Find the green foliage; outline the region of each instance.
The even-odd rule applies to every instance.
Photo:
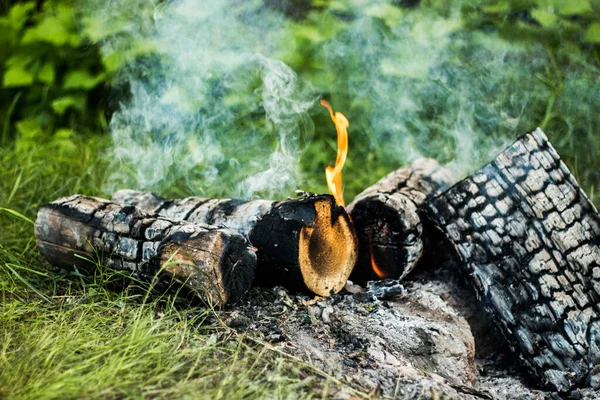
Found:
[[[72,0],[50,0],[39,3],[32,1],[14,3],[0,19],[0,81],[2,92],[0,99],[0,114],[4,118],[0,141],[4,145],[9,139],[16,137],[19,141],[30,142],[37,131],[36,141],[48,138],[40,132],[56,133],[64,139],[66,130],[76,129],[80,133],[89,131],[100,132],[106,129],[104,116],[106,103],[103,85],[109,77],[102,63],[98,48],[92,45],[86,33],[81,29],[80,18]]]
[[[596,111],[600,105],[600,97],[596,88],[600,71],[600,2],[593,0],[469,0],[463,7],[465,25],[468,29],[488,31],[492,28],[512,43],[522,43],[527,46],[538,45],[544,46],[549,57],[544,71],[536,72],[536,79],[548,88],[549,92],[543,116],[539,117],[539,125],[546,130],[561,155],[580,181],[585,191],[591,194],[600,182],[600,165],[598,161],[600,154],[600,122]],[[527,85],[526,89],[531,90],[531,86]]]
[[[89,282],[76,273],[53,271],[38,255],[31,225],[41,204],[75,193],[104,196],[105,171],[113,158],[111,138],[104,134],[110,114],[107,104],[107,83],[119,85],[132,60],[138,60],[140,80],[163,54],[156,54],[161,44],[145,39],[154,28],[151,15],[162,3],[142,0],[128,2],[84,0],[85,13],[70,0],[1,2],[0,15],[0,298],[0,397],[23,398],[230,398],[331,396],[340,383],[267,346],[236,334],[218,323],[206,323],[213,311],[199,308],[188,310],[169,299],[149,300],[137,292],[113,292],[107,289],[116,277],[103,270]],[[600,184],[600,95],[597,88],[600,71],[600,8],[596,0],[476,0],[452,1],[314,0],[309,8],[307,0],[290,0],[287,8],[272,0],[264,2],[285,17],[283,44],[268,56],[285,61],[314,91],[314,97],[323,96],[350,119],[350,154],[344,174],[346,200],[417,154],[436,157],[456,168],[478,168],[514,137],[540,124],[596,204],[595,190]],[[277,146],[273,128],[261,108],[261,72],[244,64],[226,80],[214,75],[200,94],[185,87],[166,90],[162,99],[170,106],[180,101],[186,113],[215,112],[220,116],[202,127],[223,134],[218,138],[226,156],[212,160],[206,149],[216,147],[191,135],[186,155],[208,160],[189,174],[202,175],[212,167],[220,170],[215,187],[244,178],[245,170],[229,159],[245,147],[272,149]],[[323,168],[336,159],[336,133],[327,112],[318,106],[310,112],[316,126],[313,138],[307,136],[301,161],[305,190],[326,191]],[[187,188],[187,176],[176,169],[165,177],[172,195],[198,194],[202,188]],[[134,131],[132,135],[169,143],[173,133],[161,126],[156,132]],[[219,60],[226,64],[239,53],[236,49]],[[123,173],[136,175],[135,165],[121,166]],[[123,88],[118,100],[126,98],[130,90]]]
[[[568,57],[572,51],[570,45],[578,47],[580,51],[589,52],[597,41],[594,38],[594,31],[600,17],[600,3],[594,0],[470,0],[465,2],[464,11],[466,17],[465,21],[470,28],[483,28],[490,25],[495,27],[504,35],[512,40],[532,40],[539,41],[553,47]]]

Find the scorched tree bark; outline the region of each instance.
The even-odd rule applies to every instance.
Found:
[[[485,309],[497,323],[500,329],[529,372],[538,378],[543,386],[561,392],[566,392],[578,385],[598,385],[598,371],[593,370],[600,362],[600,217],[540,128],[523,136],[482,169],[429,202],[424,211],[451,242],[459,261],[471,278]]]
[[[157,217],[130,206],[126,207],[102,199],[77,195],[60,199],[41,208],[35,226],[35,233],[40,253],[52,264],[66,268],[76,268],[93,274],[98,262],[117,270],[125,271],[132,276],[150,282],[157,276],[159,287],[177,289],[198,296],[203,300],[217,305],[237,299],[250,287],[255,274],[256,256],[249,243],[243,235],[232,230]]]
[[[357,255],[357,243],[354,229],[344,208],[335,204],[333,197],[329,195],[310,195],[300,199],[292,199],[280,202],[264,200],[249,201],[225,199],[212,199],[193,197],[182,199],[165,199],[150,193],[128,190],[121,190],[114,194],[112,199],[122,204],[133,205],[163,216],[198,223],[205,223],[234,229],[246,235],[257,250],[258,259],[256,281],[257,285],[282,285],[295,290],[307,289],[321,296],[328,296],[341,290],[344,286],[355,264]]]

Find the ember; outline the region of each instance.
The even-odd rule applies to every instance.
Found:
[[[415,267],[424,250],[422,237],[424,233],[418,209],[433,195],[449,187],[453,182],[452,174],[433,159],[419,159],[413,163],[389,174],[357,196],[347,208],[356,227],[359,240],[359,260],[351,277],[353,281],[364,282],[373,279],[391,278],[402,279]]]
[[[369,249],[371,265],[372,270],[373,270],[379,279],[385,279],[388,277],[387,272],[381,269],[377,264],[375,260],[375,255],[373,250],[372,239],[370,239],[369,242]]]

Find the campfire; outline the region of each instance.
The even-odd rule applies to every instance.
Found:
[[[170,199],[144,192],[124,189],[113,194],[111,201],[79,195],[56,200],[40,209],[35,228],[39,251],[53,265],[92,273],[99,263],[155,284],[156,289],[176,290],[215,305],[232,304],[253,286],[280,286],[325,297],[342,291],[349,280],[359,284],[385,279],[401,280],[418,268],[422,256],[443,251],[452,256],[457,268],[473,285],[485,309],[524,366],[543,387],[564,393],[575,387],[589,385],[600,358],[600,217],[540,128],[521,137],[494,160],[474,174],[457,183],[451,171],[431,159],[420,159],[387,175],[361,193],[345,208],[342,173],[348,150],[348,119],[323,100],[337,131],[338,149],[335,165],[326,167],[325,173],[330,194],[300,193],[300,197],[281,201],[198,198]]]

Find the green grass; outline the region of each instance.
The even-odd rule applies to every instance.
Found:
[[[563,10],[557,21],[546,26],[529,18],[542,2],[487,1],[423,2],[420,8],[401,10],[401,25],[386,12],[384,18],[360,18],[374,11],[365,1],[332,2],[333,9],[316,7],[307,19],[285,23],[297,46],[282,45],[282,59],[350,120],[350,153],[344,172],[346,201],[385,174],[419,154],[453,163],[463,173],[475,170],[518,135],[541,125],[583,188],[598,206],[600,199],[595,193],[600,183],[600,141],[598,75],[600,71],[599,39],[584,34],[600,17],[598,6],[576,17]],[[2,91],[0,110],[0,354],[0,398],[257,398],[331,397],[342,383],[254,337],[241,335],[222,325],[213,309],[189,308],[169,298],[146,297],[144,290],[109,291],[115,277],[103,272],[92,279],[54,270],[42,260],[36,249],[32,223],[40,206],[59,197],[79,193],[102,196],[111,169],[110,139],[107,134],[93,135],[81,132],[107,130],[103,110],[107,91],[98,90],[102,104],[81,111],[87,116],[99,115],[102,126],[77,126],[79,119],[65,117],[74,133],[56,129],[48,115],[36,113],[38,95],[47,100],[45,90],[22,88]],[[326,112],[319,108],[310,112],[316,129],[299,162],[305,174],[301,189],[325,192],[324,166],[335,161],[335,130]],[[263,112],[256,113],[254,97],[240,100],[238,114],[257,118],[254,147],[260,149],[267,140]],[[167,195],[199,194],[199,185],[185,185],[193,177],[186,173],[167,175]],[[247,172],[224,162],[222,173],[207,193],[215,196]],[[235,151],[247,138],[234,136],[225,148]],[[237,123],[227,127],[234,133],[241,131]],[[8,10],[10,2],[0,1],[0,9]],[[484,7],[498,3],[506,7]],[[465,10],[460,16],[451,10]]]
[[[42,144],[18,154],[14,149],[0,149],[0,165],[6,166],[0,171],[0,352],[0,398],[22,399],[109,398],[297,398],[326,397],[339,390],[339,382],[310,366],[283,354],[281,350],[261,342],[260,337],[247,337],[228,328],[219,320],[219,314],[202,307],[190,309],[171,298],[155,298],[137,285],[137,290],[113,291],[108,289],[114,277],[102,270],[95,278],[85,279],[75,272],[67,273],[54,270],[43,261],[36,251],[32,222],[40,205],[61,196],[75,193],[102,194],[99,188],[103,178],[101,156],[107,140],[96,139],[85,141],[78,140],[71,152],[56,152],[54,143]]]
[[[54,296],[48,301],[33,301],[25,303],[14,298],[5,303],[1,313],[3,328],[1,336],[0,363],[2,387],[0,395],[13,398],[131,398],[148,397],[235,398],[271,396],[284,398],[297,393],[307,395],[311,386],[318,378],[307,368],[225,329],[200,324],[210,311],[200,311],[189,319],[177,308],[167,308],[155,302],[140,305],[136,299],[109,294],[93,298],[75,290],[71,295]]]

